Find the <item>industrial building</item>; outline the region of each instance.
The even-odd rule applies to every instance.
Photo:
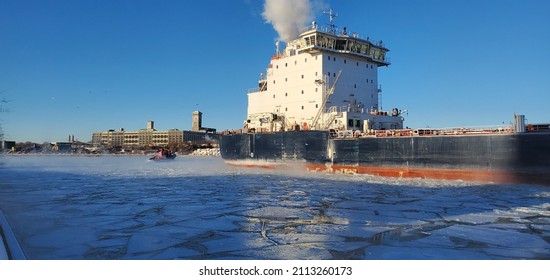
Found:
[[[191,131],[185,130],[172,129],[165,131],[159,131],[154,128],[154,121],[148,121],[145,129],[141,129],[137,131],[126,131],[122,128],[118,130],[113,129],[100,132],[94,132],[92,135],[92,143],[94,147],[115,148],[130,150],[145,150],[160,147],[167,147],[176,148],[185,145],[199,145],[212,142],[217,143],[219,139],[219,135],[217,134],[215,129],[202,127],[202,113],[198,111],[193,112],[193,123]]]
[[[14,151],[16,143],[14,142],[16,141],[8,141],[2,140],[4,141],[0,141],[0,152],[7,152]]]

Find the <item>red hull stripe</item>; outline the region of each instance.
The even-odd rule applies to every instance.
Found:
[[[459,180],[475,182],[508,184],[515,183],[550,185],[550,174],[532,173],[527,173],[511,171],[479,170],[453,169],[421,168],[386,167],[368,166],[355,166],[337,165],[315,164],[307,163],[303,165],[306,170],[317,172],[324,172],[350,174],[365,174],[384,177],[405,178],[416,178],[446,180]],[[296,169],[297,165],[277,163],[256,163],[248,161],[246,162],[236,162],[232,161],[227,163],[234,166],[249,167],[269,169]]]

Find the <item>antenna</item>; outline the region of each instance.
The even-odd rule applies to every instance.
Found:
[[[330,31],[334,33],[335,31],[335,25],[333,23],[334,18],[338,16],[338,14],[334,14],[333,10],[331,9],[330,8],[329,12],[323,11],[323,14],[328,14],[329,16],[330,22],[329,27],[330,25]]]

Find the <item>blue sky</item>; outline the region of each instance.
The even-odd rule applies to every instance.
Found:
[[[198,109],[203,112],[203,125],[221,130],[241,127],[246,115],[247,90],[256,86],[259,74],[265,70],[275,49],[276,32],[262,17],[263,1],[243,0],[168,1],[72,0],[33,1],[27,0],[0,0],[0,100],[11,101],[1,105],[10,112],[0,113],[0,121],[6,140],[42,142],[49,141],[65,141],[70,134],[83,141],[90,141],[92,132],[113,129],[137,130],[145,127],[147,120],[154,120],[157,129],[191,129],[191,112]],[[383,88],[382,105],[386,110],[395,107],[409,110],[404,125],[411,127],[446,127],[496,125],[511,122],[514,113],[525,114],[529,123],[550,122],[550,3],[544,0],[415,0],[360,1],[324,0],[325,5],[339,13],[335,23],[376,40],[383,40],[390,51],[391,66],[379,68],[379,81]],[[328,22],[327,17],[317,13],[316,20],[320,23]]]

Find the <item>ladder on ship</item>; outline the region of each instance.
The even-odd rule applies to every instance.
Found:
[[[329,89],[327,90],[322,101],[322,103],[313,121],[311,126],[312,128],[316,128],[320,118],[323,113],[325,109],[326,104],[330,96],[334,93],[335,87],[341,74],[342,70],[341,68],[337,74],[335,79],[333,83]],[[328,83],[328,78],[326,80]]]
[[[322,129],[329,129],[329,128],[331,124],[340,114],[341,117],[341,113],[339,113],[335,110],[331,110],[334,112],[330,112],[329,111],[330,115],[327,121],[325,122],[324,123],[324,127],[323,125]],[[334,109],[336,108],[334,107],[330,107]]]

